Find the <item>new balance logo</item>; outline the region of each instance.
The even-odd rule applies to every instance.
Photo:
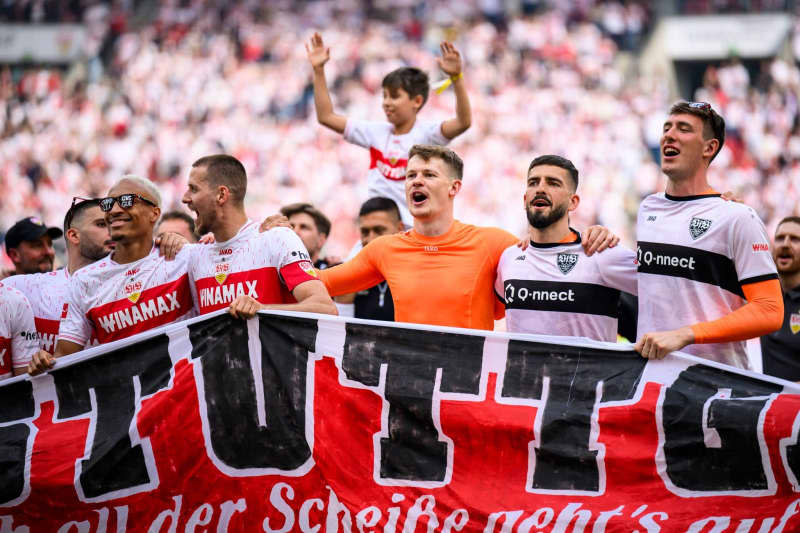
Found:
[[[563,253],[559,253],[557,257],[557,264],[561,272],[566,275],[574,268],[577,263],[578,259],[578,254]]]
[[[224,249],[220,249],[219,254],[220,255],[231,255],[232,253],[232,248],[222,248]]]
[[[139,323],[161,315],[181,308],[178,298],[177,292],[173,291],[163,296],[159,296],[155,298],[123,310],[113,312],[107,315],[100,317],[98,321],[100,325],[107,334],[127,327],[134,326]]]
[[[648,222],[656,221],[657,217],[657,216],[650,215],[647,219]]]
[[[752,246],[753,252],[768,252],[769,248],[768,244],[764,243],[753,243]]]
[[[201,308],[204,308],[220,304],[226,304],[231,302],[240,295],[247,295],[258,300],[257,287],[257,280],[249,281],[233,283],[226,285],[210,287],[201,289],[199,295]]]
[[[696,217],[691,219],[689,228],[692,239],[695,240],[705,234],[709,229],[711,227],[712,221],[707,219],[697,218]]]
[[[131,269],[127,271],[126,270],[125,276],[132,276],[139,272],[139,267]]]
[[[524,261],[525,259],[525,255],[522,255],[515,258],[516,261]]]

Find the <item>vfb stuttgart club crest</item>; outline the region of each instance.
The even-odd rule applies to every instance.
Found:
[[[697,218],[696,217],[691,219],[689,228],[692,239],[695,240],[706,233],[709,229],[713,221],[707,219]]]
[[[557,264],[561,272],[565,275],[569,273],[573,269],[577,263],[578,259],[578,255],[569,253],[559,253],[557,256]]]

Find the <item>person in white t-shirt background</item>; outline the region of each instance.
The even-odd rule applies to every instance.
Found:
[[[471,109],[463,77],[461,55],[451,42],[442,42],[440,46],[442,56],[438,61],[440,68],[449,76],[442,88],[452,84],[456,98],[456,117],[440,122],[417,120],[417,115],[428,99],[429,83],[427,74],[418,68],[405,67],[394,70],[383,78],[383,108],[387,122],[376,122],[357,120],[340,115],[334,111],[325,76],[324,65],[330,58],[330,48],[326,47],[319,33],[315,33],[306,45],[307,55],[313,69],[314,103],[319,123],[343,135],[348,142],[367,148],[370,153],[370,165],[367,177],[368,197],[387,197],[395,201],[401,211],[401,216],[406,227],[412,227],[413,220],[406,206],[404,185],[405,169],[409,150],[414,144],[443,145],[467,130],[471,124]]]

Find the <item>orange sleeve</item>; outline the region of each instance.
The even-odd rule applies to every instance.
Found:
[[[320,279],[325,285],[331,297],[356,292],[367,289],[383,281],[384,277],[374,264],[373,257],[380,255],[376,250],[380,245],[377,238],[349,261],[333,267],[319,271]]]
[[[715,343],[740,341],[761,336],[776,330],[782,326],[784,310],[782,292],[779,279],[772,279],[764,281],[743,285],[742,289],[747,302],[744,306],[721,318],[713,321],[697,323],[691,326],[695,336],[695,343]]]

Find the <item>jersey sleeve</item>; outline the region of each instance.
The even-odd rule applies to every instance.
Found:
[[[354,258],[339,265],[320,271],[320,277],[332,297],[356,292],[367,289],[383,281],[384,277],[377,265],[376,257],[380,256],[383,252],[385,243],[393,236],[384,236],[376,239],[363,248]]]
[[[597,253],[599,274],[605,285],[633,295],[638,295],[636,256],[632,250],[622,246],[617,246]]]
[[[503,272],[509,255],[511,252],[511,246],[502,253],[497,265],[494,285],[494,289],[497,299],[504,303],[504,296],[505,292],[504,283],[504,276]]]
[[[442,134],[442,127],[443,121],[438,121],[436,122],[427,122],[422,125],[423,128],[421,140],[421,144],[446,145],[451,141]]]
[[[87,309],[85,309],[84,299],[82,294],[83,284],[80,277],[74,275],[70,280],[67,294],[67,300],[62,311],[61,319],[58,338],[84,346],[86,345],[90,338],[93,328],[92,324],[87,316]]]
[[[376,136],[381,128],[382,124],[374,122],[360,120],[356,120],[348,118],[346,124],[343,136],[346,141],[367,148],[376,145]]]
[[[762,221],[751,208],[746,208],[746,212],[737,216],[734,222],[731,226],[730,233],[731,250],[738,278],[741,285],[763,281],[769,279],[778,279],[776,267],[770,251],[768,234]]]
[[[12,366],[15,368],[22,368],[27,367],[33,356],[38,351],[39,345],[37,336],[32,308],[27,300],[22,294],[17,291],[19,297],[13,330],[12,351]]]
[[[289,291],[293,291],[298,284],[318,279],[318,274],[310,260],[307,250],[298,236],[291,229],[279,227],[263,234],[269,236],[271,240],[270,246],[273,256],[273,263],[278,270],[281,278]]]

